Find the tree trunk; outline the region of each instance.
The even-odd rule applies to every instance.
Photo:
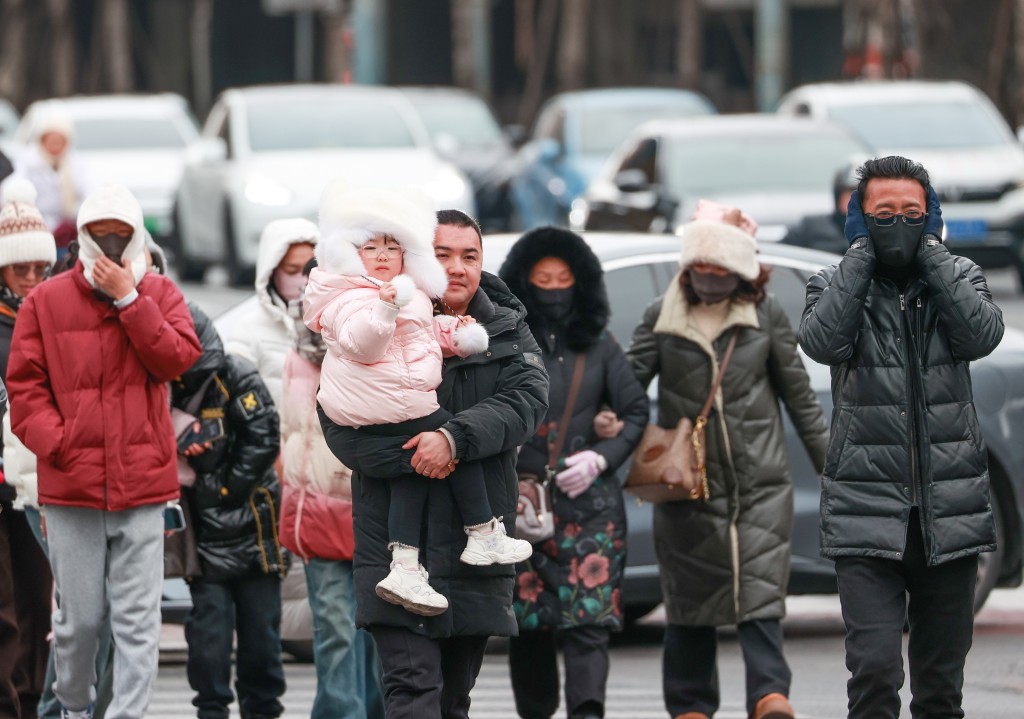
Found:
[[[191,28],[191,45],[193,89],[193,100],[196,110],[204,116],[211,104],[212,96],[211,39],[212,32],[213,0],[196,0],[193,8]]]
[[[108,87],[111,92],[130,92],[133,88],[133,71],[131,57],[132,35],[129,15],[130,9],[127,0],[104,0],[100,9],[103,29],[101,46],[105,54],[107,69]]]
[[[70,0],[48,0],[47,4],[51,28],[52,46],[52,94],[56,96],[67,96],[75,91],[75,40]]]
[[[26,78],[28,70],[28,60],[25,44],[28,5],[24,0],[0,0],[0,95],[7,98],[16,105],[22,105],[26,100]]]
[[[324,46],[324,58],[325,78],[327,82],[349,84],[351,80],[352,57],[351,52],[351,32],[345,11],[340,11],[323,14],[323,20],[325,41]]]
[[[1013,99],[1015,106],[1015,121],[1017,126],[1024,124],[1024,0],[1016,0],[1014,23],[1015,47],[1015,67],[1016,71],[1015,80],[1016,95]]]
[[[700,90],[702,67],[702,14],[700,0],[677,0],[677,39],[677,64],[678,82],[681,87],[696,90]]]
[[[544,91],[544,83],[554,40],[559,8],[559,0],[544,0],[541,6],[541,11],[538,20],[537,43],[532,54],[520,109],[520,123],[527,125],[531,122],[539,107]]]
[[[587,21],[587,0],[562,0],[563,12],[561,22],[561,37],[557,67],[559,89],[563,91],[578,89],[583,86],[586,57]]]

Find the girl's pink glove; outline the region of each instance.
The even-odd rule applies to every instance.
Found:
[[[566,458],[565,463],[568,468],[559,473],[555,477],[557,487],[571,499],[575,498],[585,492],[599,475],[607,468],[607,462],[603,456],[592,450],[585,450]]]

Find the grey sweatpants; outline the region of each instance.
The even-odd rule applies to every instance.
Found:
[[[112,635],[115,643],[113,697],[105,719],[142,719],[148,706],[157,672],[161,620],[160,607],[163,572],[163,503],[116,512],[50,505],[44,507],[50,561],[59,596],[59,607],[53,618],[56,677],[54,692],[62,706],[80,712],[95,700],[95,665],[98,637],[109,604]]]

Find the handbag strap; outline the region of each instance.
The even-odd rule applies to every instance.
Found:
[[[725,373],[733,354],[737,341],[740,328],[736,327],[729,341],[717,375],[712,385],[710,392],[699,416],[706,421],[709,416],[712,405],[723,380]]]
[[[586,361],[586,355],[582,353],[577,355],[571,382],[570,388],[560,424],[556,428],[556,441],[548,444],[549,450],[548,464],[547,468],[549,472],[554,470],[561,455],[566,437],[568,427],[576,404],[583,379]]]

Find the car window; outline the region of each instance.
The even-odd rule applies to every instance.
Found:
[[[608,328],[619,343],[624,349],[629,346],[634,329],[642,319],[644,310],[659,293],[652,265],[644,264],[615,269],[605,273],[605,280],[611,311],[611,317]]]
[[[833,106],[830,110],[830,117],[845,125],[875,148],[967,148],[1004,146],[1014,141],[1008,129],[996,113],[978,102],[931,102],[887,103]]]
[[[534,139],[553,139],[562,144],[564,133],[564,109],[560,107],[552,107],[543,113],[538,120],[534,134]]]
[[[332,148],[373,148],[414,147],[417,143],[405,119],[393,103],[384,99],[361,97],[356,101],[350,98],[319,95],[315,97],[292,97],[262,98],[249,101],[247,111],[250,147],[254,152],[325,149]]]
[[[658,144],[656,139],[647,138],[640,141],[627,155],[619,167],[618,172],[629,170],[641,170],[650,182],[654,182],[656,178],[655,174]]]
[[[183,133],[179,125],[170,118],[110,117],[108,118],[84,118],[74,121],[75,135],[75,147],[79,150],[167,149],[180,149],[185,147],[189,139]]]
[[[436,139],[439,134],[447,134],[453,136],[461,146],[471,147],[495,144],[502,140],[501,130],[486,104],[478,98],[441,94],[436,95],[423,94],[409,96],[412,103],[432,136]]]
[[[607,155],[616,149],[636,127],[649,120],[694,116],[708,114],[708,107],[697,99],[692,102],[684,102],[674,106],[657,105],[640,105],[624,107],[598,107],[587,109],[581,113],[579,143],[580,153]]]
[[[810,274],[806,271],[776,265],[773,269],[767,290],[775,296],[789,320],[794,330],[799,326],[805,303],[806,284]]]

